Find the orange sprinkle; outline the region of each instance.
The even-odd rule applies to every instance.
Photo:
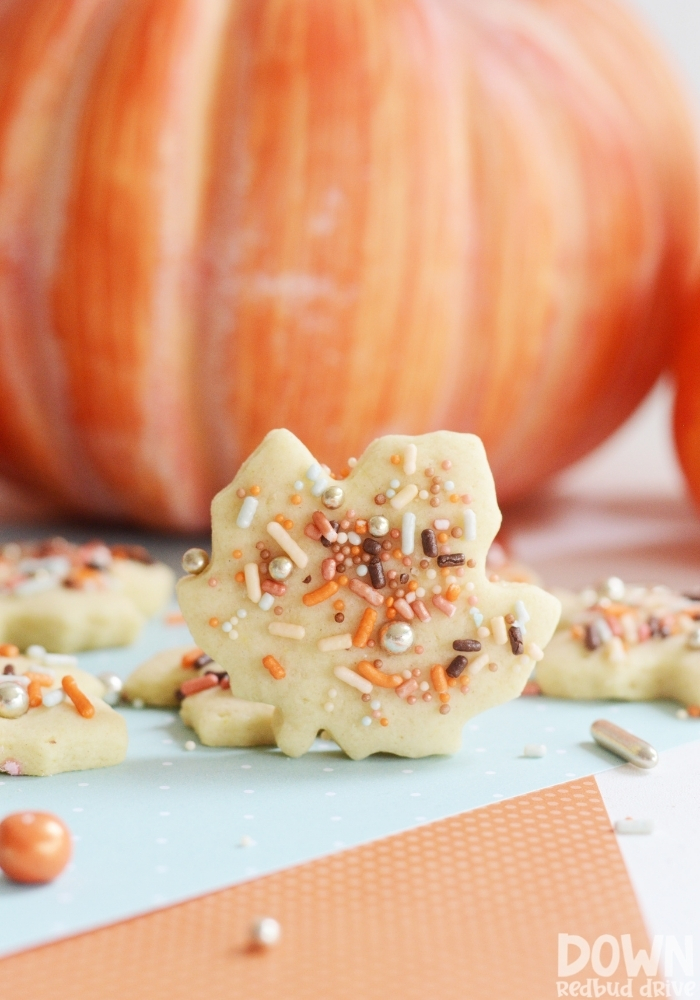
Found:
[[[450,694],[448,693],[442,693],[439,695],[439,699],[442,703],[447,704],[450,700]]]
[[[452,688],[456,687],[457,685],[457,680],[456,678],[448,677],[447,682],[448,686]],[[449,700],[449,696],[447,696],[441,695],[441,699],[447,697]]]
[[[215,674],[211,673],[205,673],[204,675],[195,677],[184,682],[180,688],[182,695],[188,697],[204,690],[218,686],[219,682]]]
[[[27,671],[24,676],[28,677],[32,683],[35,682],[44,687],[51,687],[54,679],[48,675],[29,671]]]
[[[39,707],[42,703],[41,684],[36,680],[32,679],[29,684],[27,691],[29,699],[29,707],[34,708]]]
[[[364,519],[358,519],[355,523],[355,529],[358,534],[363,534],[367,532],[368,528],[368,522]]]
[[[688,715],[695,718],[700,717],[700,706],[694,705],[690,705],[687,707]]]
[[[577,639],[582,639],[584,635],[584,628],[580,625],[574,625],[571,629],[571,634],[572,638]]]
[[[449,537],[447,533],[445,532],[440,532],[437,537],[438,537],[438,541],[441,543],[445,543],[447,542]]]
[[[275,521],[281,524],[283,524],[285,520],[285,516],[284,515],[280,513],[275,516]]]
[[[294,523],[291,519],[286,519],[283,523],[283,528],[284,526],[285,530],[289,531],[294,528]]]
[[[336,611],[343,611],[345,607],[344,601],[339,599],[334,602],[333,606]]]
[[[380,720],[380,725],[387,727],[389,723],[389,721],[386,717],[382,717]]]
[[[0,647],[0,656],[7,657],[14,657],[19,655],[20,650],[16,645],[10,644],[2,644]]]
[[[418,581],[414,580],[413,580],[409,583],[408,588],[408,590],[412,592],[417,590],[419,585]]]
[[[397,614],[396,610],[392,607],[387,609],[386,614],[387,619],[388,619],[392,620],[396,618]]]
[[[233,550],[232,555],[234,558],[239,559],[242,557],[242,551],[239,549],[235,549],[237,550]]]
[[[348,577],[345,575],[341,575],[338,580],[339,585],[342,586],[346,586],[348,583]]]
[[[439,693],[444,693],[447,689],[447,678],[445,670],[441,664],[435,664],[431,669],[430,674],[434,689]]]
[[[460,500],[460,496],[458,494],[452,493],[449,498],[452,503],[456,503]]]
[[[440,571],[442,576],[446,576],[450,575],[451,571],[451,568],[447,567],[443,567]]]
[[[320,587],[315,590],[303,595],[302,600],[307,607],[311,607],[324,601],[333,596],[339,590],[339,582],[332,580],[325,583]]]
[[[302,498],[299,494],[295,494],[290,497],[290,501],[293,505],[297,505],[301,504],[302,500]]]
[[[401,456],[397,454],[393,454],[390,459],[391,463],[395,465],[399,465],[401,462]]]
[[[393,606],[395,599],[393,596],[389,596],[386,600],[386,606],[387,608],[391,608]]]
[[[403,681],[402,675],[396,674],[390,675],[384,673],[368,661],[361,661],[357,666],[357,672],[363,677],[371,682],[374,686],[393,689],[399,687]]]
[[[343,478],[343,479],[348,477],[350,475],[350,471],[349,467],[343,467],[340,471],[339,475]]]
[[[285,669],[273,655],[267,655],[262,660],[263,665],[269,672],[275,680],[283,679],[286,675]]]
[[[62,685],[63,689],[73,703],[76,709],[81,716],[85,718],[90,718],[94,716],[95,712],[94,707],[90,701],[80,689],[72,675],[67,674],[62,677]]]
[[[401,549],[396,548],[398,549],[393,550],[392,556],[396,559],[401,559],[403,555]]]
[[[181,666],[184,668],[191,668],[198,658],[203,655],[203,650],[197,647],[195,647],[183,655],[181,661]]]
[[[165,623],[169,625],[177,625],[184,624],[185,620],[184,617],[180,611],[176,611],[170,612],[165,616]]]
[[[260,494],[261,490],[260,486],[256,485],[253,485],[250,489],[249,493],[253,496],[257,496]]]
[[[244,573],[240,571],[235,574],[235,580],[240,583],[244,582],[245,578]]]
[[[208,623],[211,627],[215,628],[219,626],[219,621],[217,617],[214,617],[210,618]]]
[[[365,647],[370,637],[377,618],[377,612],[369,606],[363,613],[363,614],[353,639],[353,646],[360,648]],[[343,602],[335,602],[337,604]]]
[[[351,554],[354,556],[359,555],[361,551],[360,547],[356,545],[352,545],[354,546],[351,546]]]
[[[446,599],[451,602],[456,602],[461,592],[460,586],[456,584],[451,584],[448,588],[445,595]]]

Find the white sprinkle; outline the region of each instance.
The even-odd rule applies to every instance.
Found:
[[[424,489],[421,489],[418,495],[421,500],[427,500],[430,495],[428,491]]]
[[[231,640],[236,640],[239,638],[239,634],[237,630],[233,629],[228,633],[228,638]]]
[[[494,641],[496,644],[501,645],[507,643],[508,639],[504,616],[498,616],[491,619],[490,625]]]
[[[233,627],[230,621],[225,621],[221,626],[222,631],[226,633],[232,631]]]
[[[530,620],[530,616],[522,600],[517,600],[514,607],[515,612],[515,616],[522,625],[526,624]]]
[[[487,653],[483,653],[478,657],[470,662],[467,668],[467,672],[470,676],[474,676],[482,670],[486,666],[489,661],[489,656]]]
[[[42,702],[45,707],[50,708],[54,707],[62,702],[65,697],[64,691],[61,689],[51,690],[42,692]]]
[[[435,569],[431,568],[426,571],[426,575],[428,579],[435,579],[435,578],[437,574]]]
[[[247,610],[243,609],[239,609],[236,613],[237,617],[241,619],[245,618],[247,615]]]
[[[281,935],[281,927],[277,920],[271,917],[264,917],[256,920],[251,927],[251,938],[257,944],[266,947],[274,946],[279,942]]]
[[[356,532],[350,531],[348,534],[348,541],[353,545],[357,545],[361,544],[362,539]]]
[[[389,499],[393,498],[396,494],[396,490],[392,488],[388,488],[385,494],[388,499]]]
[[[541,758],[545,756],[547,751],[546,745],[542,744],[526,744],[523,751],[523,756],[527,758]]]
[[[688,720],[689,715],[686,709],[680,708],[675,713],[677,719],[682,720]]]
[[[370,702],[370,707],[375,711],[377,711],[381,709],[381,703],[379,700],[375,699]]]
[[[544,657],[544,653],[538,645],[533,642],[529,642],[525,648],[525,651],[529,657],[537,662],[541,661]]]
[[[653,830],[653,821],[649,819],[625,819],[615,821],[615,831],[619,834],[651,834]]]
[[[419,587],[414,593],[417,598],[423,598],[425,595],[425,589],[421,587]]]
[[[308,563],[308,556],[292,538],[284,528],[278,522],[274,521],[267,524],[267,531],[278,543],[292,560],[299,568],[304,569]]]
[[[436,595],[437,595],[441,594],[442,590],[442,586],[436,585],[432,587],[432,593]]]
[[[415,539],[416,515],[410,511],[403,514],[402,523],[402,528],[401,545],[402,551],[405,556],[411,555],[414,551]]]
[[[454,490],[455,486],[454,482],[450,480],[447,480],[444,484],[444,486],[447,491],[451,491]]]
[[[331,688],[328,692],[328,698],[333,699],[337,697],[337,691],[335,688]]]
[[[255,846],[256,843],[253,838],[248,835],[243,835],[239,841],[239,846],[243,848]]]
[[[411,591],[406,595],[405,599],[408,604],[412,604],[417,598],[416,592]]]
[[[338,544],[342,545],[346,544],[348,540],[348,536],[346,532],[341,532],[337,534],[335,541],[336,540]]]
[[[313,484],[311,491],[313,495],[317,497],[321,495],[329,487],[329,480],[325,476],[321,476],[317,478]]]
[[[139,710],[144,708],[145,704],[144,700],[140,698],[136,698],[132,700],[131,704],[134,709],[139,709]]]
[[[363,726],[369,726],[372,724],[372,720],[370,716],[366,716],[362,717],[361,722]]]
[[[351,686],[363,693],[369,694],[372,690],[372,683],[350,669],[344,666],[336,666],[334,669],[334,674],[338,679]]]
[[[325,652],[348,649],[352,648],[352,633],[344,633],[323,638],[319,640],[317,644],[320,651]]]
[[[396,490],[399,489],[400,485],[400,480],[399,480],[395,478],[390,481],[389,485],[392,489]]]
[[[36,661],[43,661],[43,660],[47,653],[46,649],[42,645],[34,644],[27,647],[25,654],[27,657]]]
[[[622,639],[618,636],[612,636],[605,644],[607,655],[610,662],[618,663],[626,661],[627,656],[626,651]]]
[[[331,713],[334,709],[334,705],[332,701],[329,701],[325,703],[324,707],[325,711]]]
[[[187,740],[184,745],[184,749],[187,751],[194,751],[196,748],[196,743],[191,740]]]
[[[409,484],[402,489],[390,500],[390,504],[393,509],[397,510],[401,509],[414,499],[418,493],[418,487],[414,484]]]
[[[357,576],[363,577],[363,576],[367,575],[368,571],[367,566],[363,564],[357,565],[356,572]]]
[[[246,529],[250,527],[258,507],[258,500],[252,496],[247,496],[242,503],[237,519],[236,523],[239,528]]]
[[[274,603],[274,596],[269,593],[264,593],[258,603],[258,607],[263,611],[267,611],[271,609]]]
[[[357,464],[357,458],[353,457],[350,457],[347,464],[349,468],[354,468]]]
[[[271,622],[268,626],[269,633],[276,636],[300,640],[304,638],[305,634],[305,629],[303,626],[290,623],[280,622]]]
[[[475,541],[477,537],[476,513],[471,509],[465,509],[464,514],[464,519],[465,541]]]
[[[306,478],[313,482],[318,479],[321,474],[321,468],[318,462],[314,462],[309,468],[306,473]]]
[[[406,475],[412,475],[416,473],[417,450],[417,446],[413,443],[409,443],[404,450],[404,457],[403,470]]]
[[[262,592],[260,582],[258,563],[249,563],[244,566],[244,577],[248,596],[251,601],[256,604],[260,601]]]
[[[442,518],[434,520],[433,525],[436,531],[447,531],[450,526],[450,520]]]

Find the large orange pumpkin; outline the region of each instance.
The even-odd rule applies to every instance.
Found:
[[[380,432],[423,432],[441,426],[478,432],[487,444],[502,497],[518,496],[595,445],[628,414],[653,382],[664,361],[667,338],[685,322],[698,245],[698,197],[693,139],[682,101],[657,52],[626,10],[609,0],[0,0],[0,469],[76,511],[175,529],[207,524],[209,499],[271,426],[287,425],[336,469]]]

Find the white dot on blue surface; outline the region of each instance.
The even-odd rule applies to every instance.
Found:
[[[170,739],[163,739],[162,742],[164,744],[172,744],[174,740]]]
[[[250,789],[245,789],[244,792],[244,794],[253,794],[254,792],[254,790]]]
[[[331,772],[335,769],[328,767],[324,767],[323,770],[325,772]]]
[[[243,764],[242,766],[241,764],[241,769],[249,769],[253,766],[250,764]]]
[[[160,786],[158,787],[162,790],[169,790],[170,788],[170,786]]]
[[[84,811],[82,807],[74,807],[73,810],[73,812],[79,813]]]
[[[502,797],[504,796],[500,793],[494,793],[492,797],[496,799],[504,798]]]
[[[167,844],[167,839],[165,838],[157,838],[155,843],[162,845]]]
[[[556,752],[558,754],[563,755],[561,754],[566,754],[566,750],[564,749],[557,749]]]
[[[496,773],[497,772],[490,770],[488,770],[484,773],[487,775],[495,775]]]
[[[335,796],[337,794],[334,792],[330,791],[325,793],[326,796],[331,797]]]
[[[486,748],[478,747],[479,748],[475,748],[475,752],[481,753],[485,753],[486,752]]]
[[[167,866],[162,865],[158,865],[155,870],[159,874],[163,874],[167,873],[168,869]]]
[[[88,783],[86,782],[79,782],[78,785],[78,787],[88,787]]]
[[[404,769],[403,768],[402,773],[407,774],[411,774],[413,773],[413,769]]]
[[[172,762],[170,761],[163,761],[162,764],[164,766],[172,766]]]
[[[170,816],[170,812],[166,811],[163,811],[159,812],[159,815],[163,817],[167,817]]]
[[[419,792],[412,792],[410,793],[411,797],[420,797],[421,793]]]
[[[332,821],[339,821],[343,818],[339,816],[331,816],[330,819]]]
[[[244,814],[243,818],[247,820],[252,820],[254,819],[254,815],[250,814]]]

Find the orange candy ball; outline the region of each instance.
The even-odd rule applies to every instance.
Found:
[[[44,883],[53,880],[63,871],[72,854],[72,841],[70,831],[60,818],[50,813],[26,811],[7,816],[0,824],[0,867],[9,878],[17,882],[32,884]]]

